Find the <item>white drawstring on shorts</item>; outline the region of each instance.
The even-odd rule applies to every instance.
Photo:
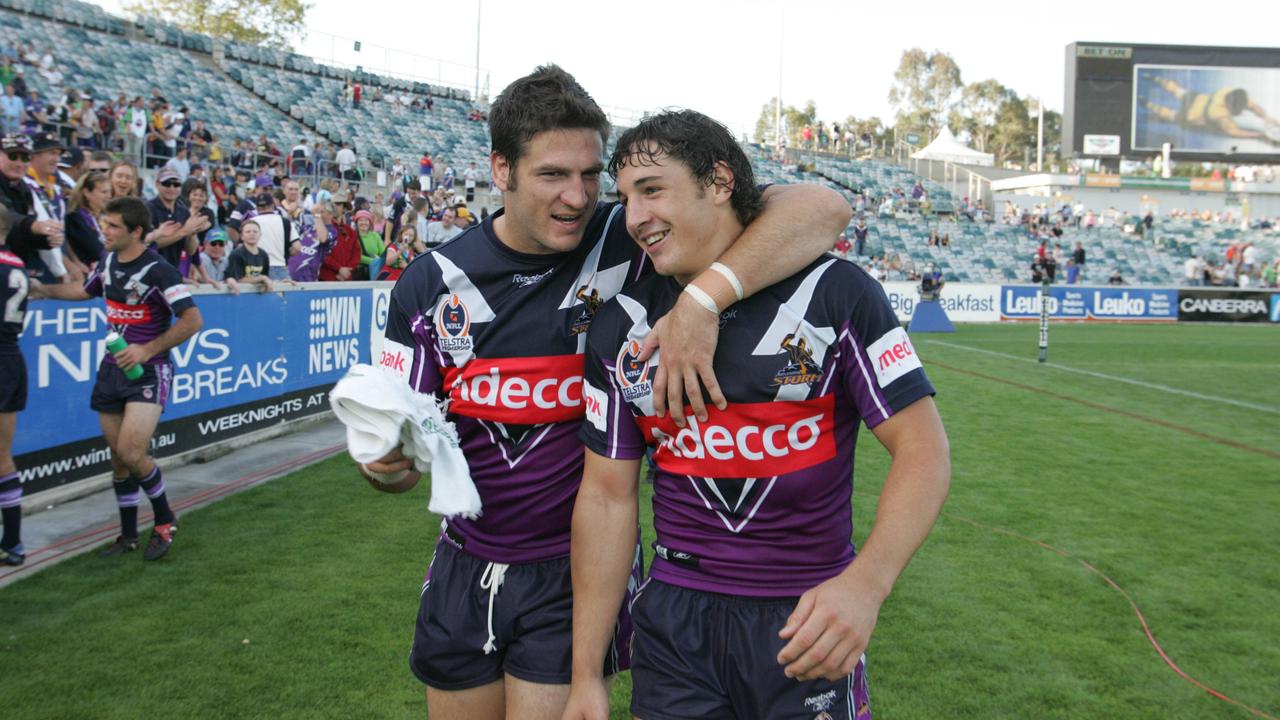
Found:
[[[483,648],[485,655],[490,654],[496,650],[496,636],[493,629],[493,607],[495,599],[505,578],[505,574],[509,566],[509,564],[489,562],[481,578],[481,588],[489,590],[488,617],[488,639]]]

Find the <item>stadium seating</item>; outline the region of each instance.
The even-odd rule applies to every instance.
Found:
[[[944,187],[924,179],[923,184],[935,203],[935,213],[928,218],[916,213],[899,213],[892,217],[880,217],[870,210],[864,214],[869,228],[865,259],[897,256],[902,266],[920,268],[935,263],[949,280],[962,282],[997,283],[1029,281],[1031,261],[1039,243],[1024,227],[994,222],[973,222],[950,211],[956,201]],[[1081,243],[1087,258],[1085,281],[1103,284],[1112,271],[1118,271],[1128,285],[1178,285],[1183,277],[1183,262],[1193,254],[1220,263],[1230,243],[1250,242],[1257,246],[1261,262],[1273,262],[1280,254],[1280,239],[1273,231],[1253,229],[1247,231],[1208,222],[1164,218],[1157,222],[1154,243],[1114,225],[1090,230],[1067,228],[1059,243],[1068,258],[1077,241]],[[874,198],[899,186],[906,192],[919,177],[903,168],[883,162],[803,155],[802,160],[812,172],[771,160],[766,150],[755,146],[746,147],[759,183],[822,182],[851,198],[853,189],[866,189]],[[931,229],[950,237],[949,247],[928,246]],[[853,236],[852,224],[847,234]]]
[[[485,125],[466,119],[470,106],[460,100],[443,98],[435,99],[432,112],[393,106],[389,94],[405,92],[404,88],[388,90],[388,96],[383,102],[364,101],[359,109],[347,107],[340,99],[343,83],[340,79],[323,77],[300,77],[297,71],[228,60],[227,71],[229,75],[271,104],[287,112],[327,137],[351,141],[361,154],[387,168],[396,156],[412,166],[423,151],[446,158],[459,170],[469,161],[485,164],[487,156],[487,129]]]
[[[397,155],[410,164],[425,150],[448,158],[459,171],[469,161],[484,161],[488,137],[482,124],[467,121],[469,94],[461,91],[367,73],[349,73],[292,53],[231,42],[224,44],[223,75],[213,61],[214,40],[150,18],[139,18],[130,33],[126,23],[105,13],[101,8],[74,0],[0,0],[0,43],[11,46],[30,41],[40,48],[52,47],[67,86],[92,89],[97,97],[114,97],[119,94],[148,96],[155,87],[173,104],[190,106],[220,140],[249,139],[263,133],[286,148],[303,136],[310,142],[323,138],[332,142],[351,141],[360,155],[386,168]],[[365,102],[359,110],[347,107],[339,99],[343,81],[349,77],[392,94],[436,95],[432,114],[393,109],[390,103]],[[61,97],[63,88],[53,88],[39,73],[29,72],[26,81],[46,99]]]
[[[57,65],[64,75],[63,87],[54,87],[38,72],[29,70],[25,75],[28,86],[38,91],[45,100],[61,98],[65,88],[90,89],[97,98],[114,98],[119,95],[150,97],[151,88],[157,88],[175,106],[190,105],[196,118],[204,120],[212,133],[221,139],[254,137],[264,134],[290,144],[304,134],[313,140],[319,137],[265,104],[231,79],[213,71],[208,61],[194,54],[105,32],[84,29],[85,24],[75,25],[5,12],[4,19],[17,21],[0,23],[0,42],[14,47],[21,42],[32,42],[39,48],[53,47]]]

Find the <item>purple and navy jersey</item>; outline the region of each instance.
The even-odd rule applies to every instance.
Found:
[[[22,259],[4,247],[0,247],[0,312],[4,313],[0,320],[0,356],[11,356],[19,353],[18,339],[22,331],[29,290],[29,281],[24,263]]]
[[[599,306],[651,267],[626,230],[623,208],[615,204],[600,204],[590,219],[582,243],[573,252],[544,255],[519,254],[502,244],[492,229],[496,215],[410,263],[392,291],[385,342],[379,364],[402,377],[415,392],[437,393],[450,402],[448,416],[454,422],[484,509],[477,520],[449,519],[450,528],[465,539],[466,551],[491,562],[534,562],[568,555],[572,507],[581,479],[584,452],[577,436],[583,415],[582,377],[586,332]]]
[[[639,363],[640,343],[654,322],[672,308],[682,288],[671,278],[651,276],[629,288],[600,310],[589,335],[584,384],[586,415],[580,436],[591,451],[613,459],[638,459],[650,451],[657,470],[653,503],[657,543],[652,575],[662,581],[692,589],[738,595],[777,597],[795,596],[840,573],[853,558],[851,501],[855,443],[860,423],[872,428],[934,391],[881,286],[855,265],[826,255],[790,278],[739,302],[721,315],[721,332],[712,365],[729,405],[722,411],[709,404],[707,423],[690,416],[684,429],[654,415],[652,387],[658,356]]]
[[[177,270],[153,250],[148,249],[132,262],[121,263],[115,253],[106,253],[85,282],[84,289],[91,295],[105,298],[108,323],[132,345],[150,342],[168,330],[174,317],[195,306],[190,291]],[[160,365],[169,362],[169,352],[163,352],[147,361],[146,365]],[[115,357],[108,352],[104,357],[103,363],[115,364]]]

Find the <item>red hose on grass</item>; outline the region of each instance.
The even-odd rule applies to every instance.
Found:
[[[1088,562],[1043,541],[1027,537],[1007,529],[986,525],[970,519],[950,514],[944,514],[948,518],[957,520],[975,527],[999,533],[1037,545],[1062,557],[1075,560],[1091,572],[1097,575],[1112,588],[1124,597],[1137,617],[1144,633],[1149,641],[1166,665],[1178,675],[1190,683],[1216,698],[1239,707],[1257,717],[1267,720],[1280,720],[1276,717],[1232,698],[1193,677],[1181,669],[1167,654],[1154,636],[1144,615],[1130,594],[1110,577]]]

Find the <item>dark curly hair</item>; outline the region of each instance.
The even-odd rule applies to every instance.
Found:
[[[715,173],[716,163],[724,163],[732,173],[731,186],[731,202],[740,224],[747,225],[758,215],[763,206],[761,190],[755,183],[754,175],[749,159],[726,127],[703,114],[690,110],[670,110],[648,117],[621,135],[607,167],[615,180],[621,167],[629,163],[641,166],[656,164],[659,155],[665,155],[684,164],[702,187],[710,187],[718,182]]]

